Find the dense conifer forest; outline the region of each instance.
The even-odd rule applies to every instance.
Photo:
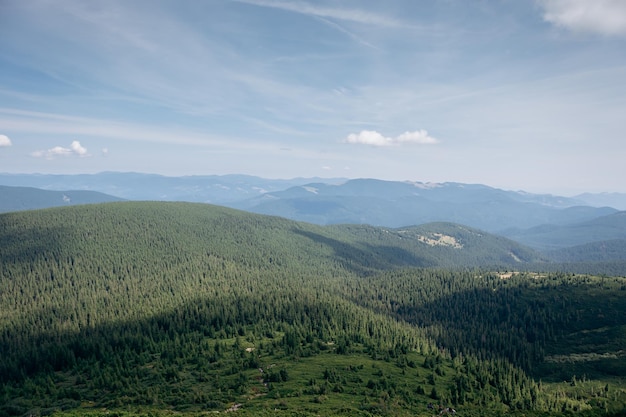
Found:
[[[489,245],[460,252],[450,245],[433,248],[419,241],[426,231],[411,228],[400,230],[348,225],[323,227],[202,204],[178,203],[122,202],[0,214],[0,415],[113,416],[197,416],[229,411],[241,416],[407,416],[455,413],[462,416],[504,415],[622,415],[626,410],[626,278],[513,269],[509,258],[540,262],[534,253],[503,240],[504,253]],[[462,234],[451,224],[446,235],[460,242],[479,233]]]

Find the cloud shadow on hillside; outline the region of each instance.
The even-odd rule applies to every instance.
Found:
[[[350,244],[309,231],[294,229],[293,232],[310,239],[315,242],[332,248],[334,257],[336,257],[344,268],[358,274],[370,274],[377,271],[409,266],[416,267],[429,267],[436,266],[436,262],[425,257],[421,257],[404,249],[392,246],[363,244],[363,248],[354,244]]]
[[[42,255],[60,253],[65,243],[63,242],[68,234],[68,228],[54,227],[41,228],[37,227],[17,229],[5,223],[9,220],[5,217],[0,220],[0,262],[4,264],[19,263],[31,263],[37,260],[38,257]]]

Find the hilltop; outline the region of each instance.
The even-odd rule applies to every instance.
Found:
[[[67,230],[71,237],[54,232],[54,240],[46,241],[47,251],[65,251],[81,242],[81,248],[88,255],[96,255],[96,249],[89,251],[89,247],[102,245],[95,236],[107,236],[107,240],[111,240],[110,234],[128,233],[128,229],[119,230],[120,223],[130,215],[131,228],[136,228],[141,235],[151,236],[155,240],[150,245],[163,245],[166,240],[169,246],[181,248],[194,243],[209,245],[220,257],[253,258],[262,263],[269,260],[291,267],[303,267],[302,262],[309,262],[313,265],[323,261],[342,267],[349,265],[360,272],[376,272],[382,269],[405,267],[444,267],[515,266],[543,260],[538,253],[513,241],[465,226],[448,223],[435,223],[404,228],[389,228],[364,225],[341,225],[321,226],[270,216],[249,213],[224,207],[189,203],[128,203],[78,207],[74,210],[44,210],[27,214],[11,213],[5,215],[5,224],[13,225],[3,233],[2,242],[7,249],[18,239],[20,247],[39,246],[43,243],[39,235],[44,234],[57,224],[59,229]],[[79,229],[88,229],[84,234],[95,238],[79,239],[74,235],[83,233]],[[25,237],[30,233],[37,235],[29,242]],[[132,243],[134,247],[148,243],[141,241]],[[258,252],[267,254],[267,258],[259,258]],[[309,258],[302,258],[301,253],[307,253]],[[171,256],[165,252],[158,256]],[[19,233],[16,239],[12,233]]]

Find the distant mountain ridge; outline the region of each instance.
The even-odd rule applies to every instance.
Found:
[[[123,201],[123,199],[95,191],[76,190],[60,191],[43,190],[30,187],[13,187],[0,185],[0,213],[7,212],[39,209],[52,207],[76,205],[100,203],[118,201]]]
[[[344,192],[349,188],[358,195],[370,195],[384,186],[386,194],[394,190],[402,195],[409,187],[418,192],[430,190],[429,196],[439,195],[439,200],[454,188],[478,195],[482,192],[509,196],[517,201],[523,201],[557,207],[583,206],[610,207],[620,210],[626,210],[626,194],[614,193],[587,193],[572,197],[564,197],[547,194],[535,194],[522,191],[506,191],[479,184],[447,183],[435,183],[411,181],[386,181],[373,179],[315,178],[270,179],[247,175],[214,175],[180,176],[176,177],[132,172],[103,172],[95,174],[16,174],[0,173],[0,185],[21,186],[60,191],[69,189],[97,191],[130,200],[148,200],[206,202],[218,204],[235,201],[241,201],[268,193],[284,191],[292,187],[305,186],[310,189],[320,185],[324,186],[350,184],[338,190]]]
[[[620,210],[626,210],[626,193],[584,193],[573,197],[578,200],[583,202],[584,204],[598,207],[603,206],[608,206],[616,208]]]
[[[338,184],[313,183],[293,187],[283,191],[269,192],[248,200],[233,204],[234,207],[262,214],[271,214],[318,224],[363,223],[380,226],[397,227],[442,221],[463,224],[492,232],[515,228],[524,229],[543,224],[565,224],[589,220],[618,211],[609,207],[598,208],[580,205],[578,200],[562,197],[500,190],[483,185],[452,183],[432,184],[426,183],[385,181],[370,179],[357,179]]]
[[[588,205],[586,201],[606,203],[622,201],[623,194],[582,194],[576,197],[568,197],[503,190],[479,184],[435,183],[408,181],[388,181],[373,179],[316,178],[268,179],[244,175],[169,177],[159,175],[134,173],[104,172],[98,174],[78,175],[0,174],[0,185],[41,188],[41,195],[35,198],[33,188],[16,194],[16,190],[0,192],[0,211],[11,211],[49,207],[61,205],[111,201],[122,199],[135,200],[200,202],[225,206],[260,214],[267,214],[320,225],[345,224],[365,224],[384,227],[399,228],[434,223],[453,223],[502,235],[536,249],[546,251],[614,240],[626,239],[626,225],[619,221],[617,208],[608,206],[598,207]],[[96,192],[109,194],[90,194]]]
[[[574,246],[586,245],[590,243],[619,240],[626,240],[626,211],[622,211],[581,222],[564,225],[550,224],[546,224],[523,230],[513,231],[509,231],[503,234],[509,238],[529,246],[542,250],[556,250]],[[626,259],[626,251],[623,255],[623,259]]]
[[[69,189],[98,191],[124,199],[132,200],[177,201],[198,202],[225,205],[230,202],[244,200],[267,192],[278,191],[294,186],[320,180],[316,178],[268,179],[245,175],[222,175],[168,177],[160,175],[129,172],[104,172],[95,174],[57,175],[53,174],[0,174],[0,184],[11,186],[22,186],[61,191]],[[345,181],[345,179],[326,179],[330,183],[337,183]]]

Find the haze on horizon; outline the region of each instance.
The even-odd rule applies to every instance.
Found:
[[[372,178],[432,182],[480,183],[500,188],[568,195],[584,192],[626,192],[626,2],[618,0],[500,0],[364,1],[214,0],[205,2],[160,0],[31,1],[7,0],[0,3],[0,173],[92,173],[104,171],[128,171],[178,175],[246,174],[269,178],[320,177]]]

